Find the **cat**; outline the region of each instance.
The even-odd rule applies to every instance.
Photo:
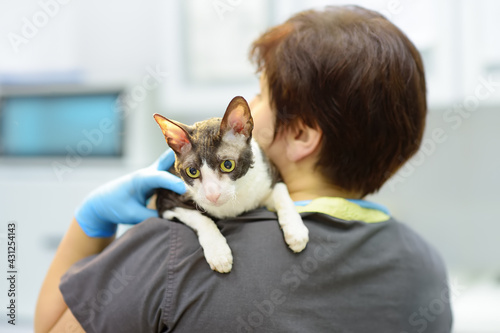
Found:
[[[195,230],[206,259],[211,269],[223,273],[231,272],[233,261],[232,254],[226,240],[217,227],[213,219],[221,219],[233,217],[261,206],[277,212],[279,223],[283,231],[286,243],[293,252],[300,252],[306,247],[308,240],[308,231],[296,209],[285,184],[279,181],[279,174],[252,137],[253,121],[248,103],[242,96],[235,96],[229,104],[223,118],[213,118],[188,126],[168,119],[158,114],[153,114],[164,135],[166,142],[175,153],[176,157],[175,164],[169,171],[182,178],[186,184],[187,192],[182,196],[165,189],[158,189],[156,203],[159,216],[170,220],[175,218]]]

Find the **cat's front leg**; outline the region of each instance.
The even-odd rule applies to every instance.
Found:
[[[205,258],[211,269],[221,273],[226,273],[231,272],[233,260],[232,254],[225,238],[217,227],[214,221],[206,216],[202,215],[199,211],[177,207],[163,213],[163,218],[170,219],[176,218],[193,229],[197,233],[200,244],[203,249]]]
[[[300,215],[295,208],[294,203],[290,197],[287,187],[284,183],[277,183],[273,188],[271,196],[268,201],[268,208],[276,210],[278,217],[279,223],[283,231],[285,240],[291,250],[295,252],[301,252],[306,246],[309,239],[308,235],[309,233],[307,228],[304,224]]]

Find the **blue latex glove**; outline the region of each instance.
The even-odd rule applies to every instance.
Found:
[[[105,184],[90,193],[80,207],[76,210],[75,217],[80,226],[89,237],[109,237],[116,233],[117,224],[136,224],[148,218],[158,216],[156,211],[146,207],[147,201],[151,196],[156,188],[165,188],[183,194],[186,190],[185,185],[181,179],[165,171],[171,167],[176,159],[173,151],[169,149],[156,161],[151,166],[144,168]]]

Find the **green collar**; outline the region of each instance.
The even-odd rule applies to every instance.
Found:
[[[380,210],[376,209],[362,207],[359,205],[343,198],[335,197],[321,197],[311,201],[311,202],[304,206],[296,206],[297,211],[300,213],[313,212],[317,212],[332,216],[333,217],[348,221],[354,220],[369,223],[383,222],[389,220],[390,216]]]

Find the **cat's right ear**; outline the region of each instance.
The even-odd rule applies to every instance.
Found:
[[[191,150],[192,146],[187,132],[178,124],[158,114],[154,114],[154,118],[160,127],[165,137],[167,144],[177,153],[185,153]]]
[[[231,131],[234,134],[244,135],[246,138],[250,138],[252,134],[253,126],[254,128],[253,117],[252,119],[250,108],[247,102],[242,96],[237,96],[232,99],[227,108],[223,118],[221,122],[220,129],[223,134],[227,133]]]

